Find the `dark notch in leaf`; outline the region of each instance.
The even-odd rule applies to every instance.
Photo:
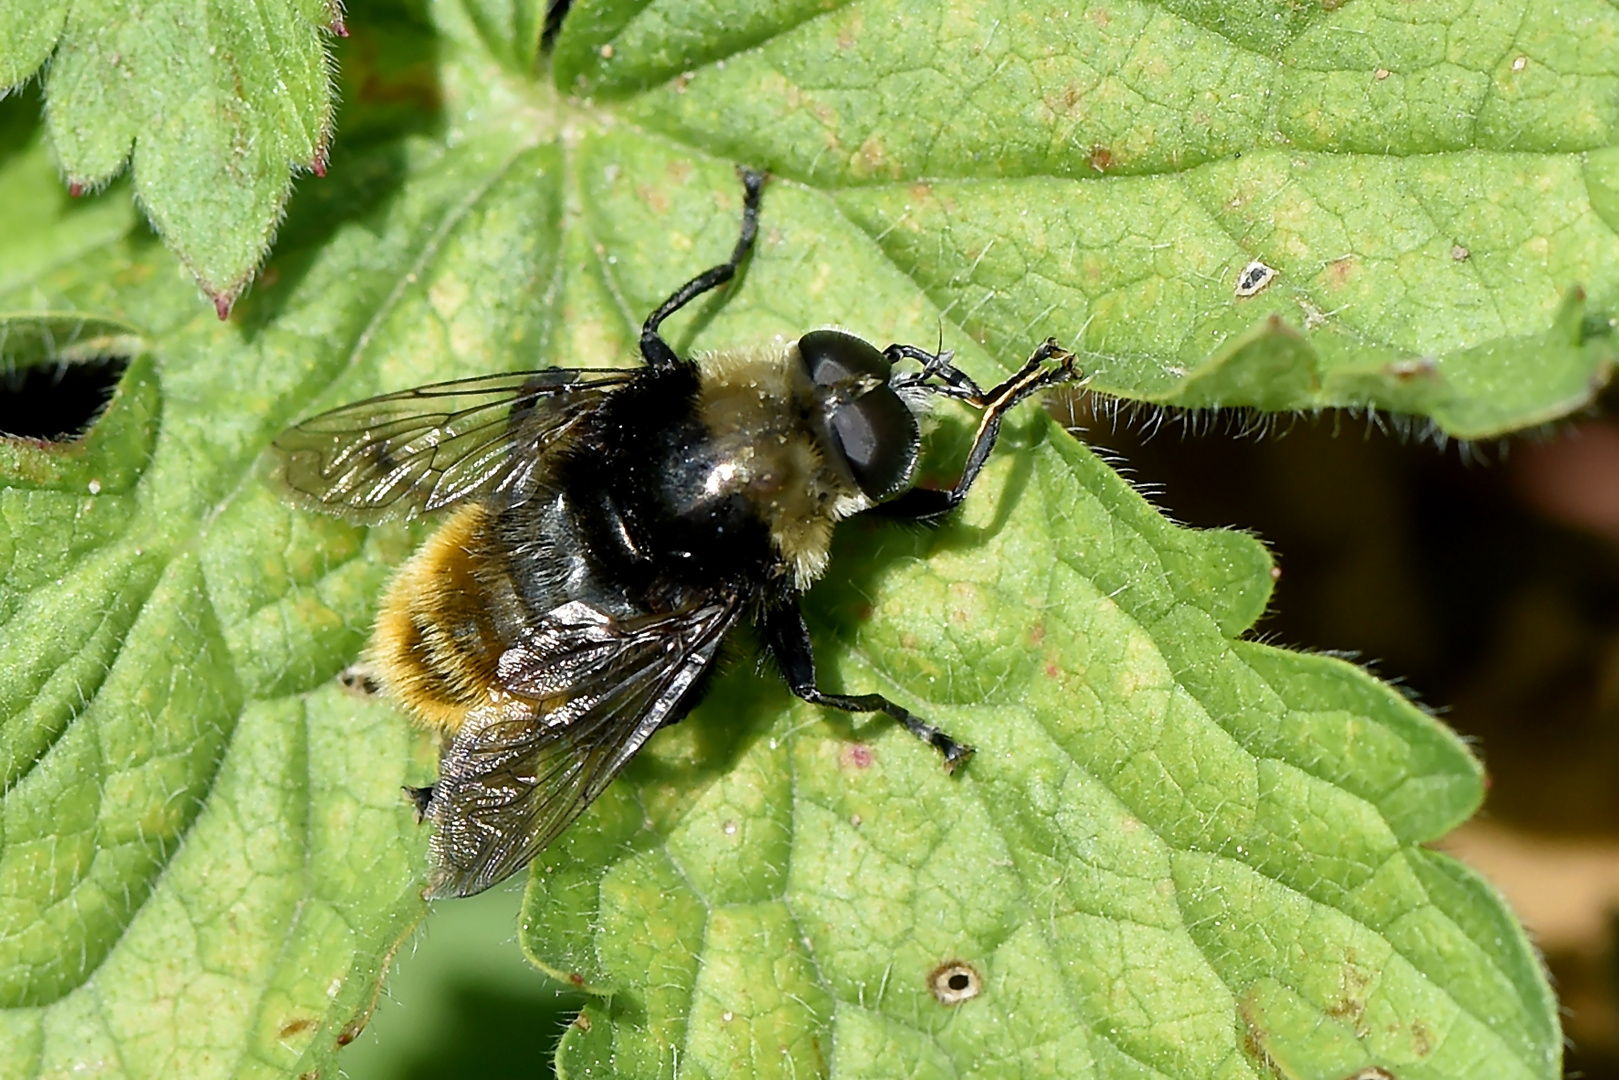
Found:
[[[149,458],[160,405],[155,366],[142,338],[126,324],[67,313],[0,317],[0,485],[85,490],[93,494],[125,490],[132,485]]]
[[[79,362],[59,362],[0,371],[0,435],[57,443],[80,439],[105,409],[129,363],[127,356],[101,356]]]
[[[571,6],[571,0],[550,0],[547,6],[547,10],[541,38],[541,51],[549,52],[561,30],[563,22]]]

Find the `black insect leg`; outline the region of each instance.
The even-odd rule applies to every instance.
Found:
[[[435,793],[436,785],[420,787],[406,785],[401,789],[410,799],[416,811],[417,823],[421,823],[427,815],[429,806]]]
[[[919,347],[905,344],[891,344],[884,351],[885,357],[895,363],[902,359],[912,359],[922,364],[921,372],[899,375],[890,384],[893,389],[899,390],[911,387],[922,387],[931,393],[971,402],[983,398],[982,390],[969,376],[951,363],[953,353],[949,351],[931,353]],[[942,385],[928,385],[928,380],[938,378]]]
[[[696,298],[730,281],[752,246],[757,232],[760,199],[766,173],[741,167],[738,172],[745,189],[743,216],[739,238],[728,260],[694,277],[679,288],[645,320],[640,337],[640,349],[645,360],[650,367],[665,369],[674,367],[680,362],[675,352],[658,333],[663,321]]]
[[[953,488],[946,490],[914,488],[895,499],[876,508],[875,512],[887,516],[927,520],[941,516],[960,504],[981,471],[997,439],[1004,413],[1036,392],[1074,377],[1073,357],[1053,339],[1047,339],[1017,373],[988,392],[969,394],[960,392],[964,386],[972,385],[966,376],[952,367],[937,374],[946,384],[937,391],[967,401],[983,410],[973,444],[965,462],[961,476]],[[1060,366],[1044,369],[1045,361],[1059,358]]]
[[[878,694],[848,695],[824,693],[817,687],[812,645],[796,599],[770,611],[762,620],[760,630],[777,661],[792,692],[809,703],[850,712],[881,712],[893,718],[914,735],[943,754],[946,770],[953,771],[973,754],[973,748],[957,742],[946,733]]]

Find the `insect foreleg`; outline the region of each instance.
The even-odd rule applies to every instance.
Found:
[[[963,374],[960,380],[952,379],[949,373],[961,374],[952,365],[945,371],[936,372],[946,385],[940,392],[959,398],[982,409],[979,425],[960,477],[952,489],[945,490],[913,488],[897,498],[876,508],[875,512],[886,516],[927,520],[946,514],[961,503],[982,469],[997,439],[1002,418],[1009,409],[1041,390],[1074,377],[1073,356],[1058,345],[1055,339],[1047,339],[1016,374],[987,392],[962,393],[963,380],[972,385]],[[1055,368],[1044,368],[1045,361],[1057,358],[1062,362]]]

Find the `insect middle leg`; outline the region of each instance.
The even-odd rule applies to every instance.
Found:
[[[740,264],[752,247],[757,233],[760,199],[766,176],[764,172],[739,167],[738,174],[743,183],[745,194],[740,235],[728,260],[703,272],[688,281],[678,289],[645,320],[640,337],[640,347],[644,360],[653,368],[672,368],[680,363],[678,356],[660,335],[659,328],[664,320],[698,297],[721,286],[733,278]]]
[[[812,645],[798,603],[796,599],[769,612],[760,625],[760,629],[792,692],[809,703],[850,712],[881,712],[897,721],[914,735],[940,752],[947,770],[953,771],[974,753],[973,748],[957,742],[945,732],[878,694],[847,695],[826,693],[817,687]]]

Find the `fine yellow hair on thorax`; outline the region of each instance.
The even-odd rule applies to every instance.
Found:
[[[503,646],[491,617],[478,574],[488,512],[474,503],[455,512],[396,573],[381,605],[367,656],[384,688],[420,723],[452,733],[462,725],[470,708],[488,703]]]
[[[695,357],[700,373],[699,411],[711,435],[741,468],[734,481],[735,490],[751,501],[769,530],[773,546],[791,571],[797,589],[805,589],[824,571],[829,555],[833,529],[838,520],[871,505],[847,476],[830,461],[808,416],[815,405],[812,388],[802,371],[796,343],[777,342],[766,346],[730,349]]]

